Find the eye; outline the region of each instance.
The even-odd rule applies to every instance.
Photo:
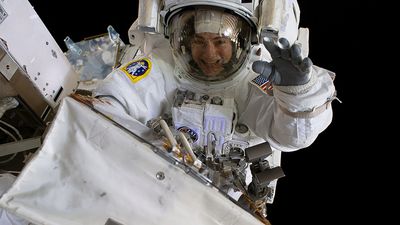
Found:
[[[192,44],[200,45],[204,45],[205,43],[205,41],[203,39],[199,38],[195,38],[192,40]]]
[[[215,39],[214,44],[218,46],[227,44],[228,42],[229,44],[229,40],[226,38],[220,38],[216,40]]]

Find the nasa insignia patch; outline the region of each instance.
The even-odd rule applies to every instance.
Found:
[[[193,142],[196,142],[198,140],[199,136],[197,133],[197,132],[190,128],[185,126],[181,126],[183,127],[179,127],[177,130],[187,134],[189,135]]]
[[[151,61],[147,58],[141,58],[143,59],[135,60],[122,67],[121,69],[128,77],[133,83],[135,83],[147,76],[151,69],[152,65]]]

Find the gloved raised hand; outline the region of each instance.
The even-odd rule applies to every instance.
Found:
[[[255,61],[252,66],[254,72],[261,74],[268,78],[274,85],[281,86],[296,86],[303,85],[309,82],[311,77],[311,73],[312,61],[308,57],[304,58],[301,55],[301,47],[296,43],[291,46],[289,42],[286,38],[280,38],[278,42],[274,42],[272,38],[266,37],[263,40],[263,44],[270,53],[272,58],[272,62],[260,61]]]

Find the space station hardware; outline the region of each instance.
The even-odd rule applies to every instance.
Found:
[[[47,122],[51,121],[55,109],[63,97],[73,92],[77,85],[78,77],[62,51],[33,8],[28,0],[1,0],[0,5],[0,117],[2,122],[0,126],[3,131],[0,134],[0,162],[7,156],[7,162],[14,158],[18,152],[35,149],[41,144],[41,136],[45,129]]]

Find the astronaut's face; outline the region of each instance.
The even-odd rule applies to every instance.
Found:
[[[244,64],[247,58],[251,44],[250,40],[251,36],[251,28],[247,22],[239,16],[220,8],[204,6],[200,6],[181,11],[172,17],[168,28],[171,47],[173,52],[176,65],[185,77],[193,81],[210,84],[212,82],[223,82],[234,75]]]
[[[216,76],[224,70],[224,64],[228,63],[232,56],[232,45],[231,40],[227,37],[222,36],[218,34],[205,32],[207,33],[200,33],[195,35],[191,42],[191,47],[192,57],[195,62],[202,71],[205,76],[212,77]]]

